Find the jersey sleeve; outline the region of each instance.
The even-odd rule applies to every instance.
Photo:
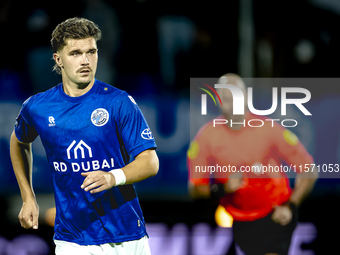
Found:
[[[291,131],[282,127],[278,123],[273,132],[273,139],[275,147],[281,159],[283,159],[287,164],[291,164],[296,166],[301,165],[314,163],[313,158],[307,151],[296,135]]]
[[[18,140],[24,143],[29,143],[33,142],[38,135],[38,134],[33,124],[30,108],[32,104],[33,100],[33,97],[30,97],[24,102],[17,118],[16,119],[15,127],[14,129],[16,136]]]
[[[149,127],[142,113],[134,99],[129,95],[125,92],[123,92],[119,99],[117,113],[118,121],[117,119],[120,134],[126,150],[133,158],[145,150],[150,149],[156,149],[157,147],[155,140]]]
[[[209,173],[206,169],[209,163],[209,159],[211,156],[211,151],[207,128],[204,125],[190,144],[189,149],[187,153],[187,161],[189,173],[189,181],[195,185],[202,185],[210,183],[210,178]]]

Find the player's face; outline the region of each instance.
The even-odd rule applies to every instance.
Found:
[[[78,85],[87,85],[93,81],[96,72],[98,60],[98,54],[97,45],[95,39],[91,37],[84,39],[67,39],[66,44],[62,50],[58,52],[62,66],[63,81],[65,82],[72,83]]]
[[[223,115],[227,117],[232,117],[233,113],[233,97],[231,91],[227,89],[219,89],[218,93],[219,93],[222,103],[222,105],[219,105]]]
[[[240,115],[234,116],[233,113],[233,96],[230,90],[228,89],[219,89],[218,92],[220,96],[222,103],[222,105],[219,104],[222,114],[228,118],[238,118],[236,117]],[[246,97],[245,99],[245,108],[246,106]],[[242,92],[246,95],[245,91]]]

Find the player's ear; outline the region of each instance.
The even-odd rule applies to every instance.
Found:
[[[62,61],[58,52],[56,53],[54,53],[53,55],[54,61],[55,59],[56,64],[62,68],[63,66]]]

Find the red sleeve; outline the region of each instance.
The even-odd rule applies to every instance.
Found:
[[[283,127],[276,123],[273,129],[273,139],[275,148],[281,159],[282,159],[288,164],[296,165],[296,169],[300,169],[297,165],[311,164],[314,162],[312,157],[307,151],[298,138],[293,132]]]
[[[196,185],[208,184],[210,179],[209,172],[206,171],[206,167],[208,164],[208,160],[211,155],[209,136],[209,128],[208,123],[200,129],[193,141],[191,143],[189,149],[187,153],[187,161],[189,173],[189,181]]]

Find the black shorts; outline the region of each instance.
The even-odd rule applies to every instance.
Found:
[[[233,234],[235,243],[248,255],[263,255],[267,253],[276,253],[280,255],[287,255],[288,253],[291,240],[293,232],[297,225],[298,218],[296,206],[292,208],[293,215],[292,219],[290,223],[284,226],[274,222],[271,218],[272,214],[270,214],[265,217],[258,220],[247,222],[240,222],[234,221],[233,226]]]

